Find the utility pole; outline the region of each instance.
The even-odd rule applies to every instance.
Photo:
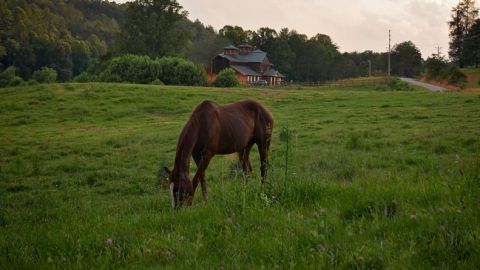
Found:
[[[388,55],[388,77],[392,76],[391,75],[391,31],[389,28],[389,38]]]
[[[437,57],[440,58],[441,52],[442,47],[438,46],[436,47],[437,49]]]

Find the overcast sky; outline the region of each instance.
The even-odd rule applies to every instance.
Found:
[[[450,10],[459,0],[248,0],[236,1],[214,0],[177,0],[189,13],[189,18],[193,20],[198,19],[206,25],[211,25],[217,30],[226,25],[238,25],[247,30],[256,30],[261,27],[267,26],[276,30],[287,27],[310,37],[318,33],[329,35],[342,52],[372,50],[377,52],[385,51],[388,46],[388,30],[392,29],[392,44],[410,40],[418,46],[424,58],[437,51],[436,47],[440,45],[442,54],[446,55],[448,51],[448,27],[447,22],[450,18]],[[116,0],[116,2],[128,2],[125,0]]]

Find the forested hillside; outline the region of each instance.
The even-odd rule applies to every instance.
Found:
[[[287,80],[316,82],[368,75],[370,61],[372,74],[387,74],[387,54],[370,51],[363,52],[341,53],[336,43],[327,35],[319,33],[311,37],[288,28],[277,30],[266,27],[262,27],[257,30],[246,30],[239,26],[227,25],[217,31],[197,20],[193,22],[188,19],[188,13],[176,0],[138,0],[121,4],[100,0],[32,0],[2,0],[0,4],[0,73],[11,67],[4,85],[17,85],[8,82],[18,75],[16,82],[31,79],[34,72],[45,67],[53,68],[57,73],[57,81],[70,81],[80,74],[83,81],[92,81],[99,80],[101,72],[105,71],[113,58],[128,54],[149,56],[152,60],[168,56],[186,59],[196,64],[199,70],[206,66],[214,56],[220,52],[223,47],[229,44],[237,45],[247,43],[268,53],[269,59],[281,73],[285,75]],[[413,42],[403,42],[394,47],[392,53],[392,71],[396,74],[404,76],[417,76],[421,70],[421,54]]]
[[[93,61],[105,55],[109,45],[113,43],[116,34],[119,30],[119,25],[123,23],[123,12],[120,5],[103,1],[71,0],[67,1],[59,0],[52,1],[42,0],[6,0],[0,2],[0,68],[4,69],[10,66],[15,66],[18,75],[26,79],[30,78],[33,72],[45,66],[55,67],[61,81],[67,81],[82,71]]]

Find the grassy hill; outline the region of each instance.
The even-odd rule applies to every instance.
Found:
[[[183,268],[218,269],[297,268],[328,269],[332,268],[405,269],[453,268],[476,269],[480,263],[480,94],[436,93],[419,90],[404,92],[373,91],[368,88],[350,88],[323,90],[311,88],[286,90],[268,89],[217,89],[117,84],[55,84],[0,89],[0,268]],[[255,149],[251,155],[255,173],[247,182],[236,168],[236,156],[216,156],[207,171],[208,203],[203,203],[198,191],[194,206],[175,211],[170,208],[168,190],[162,177],[156,174],[163,165],[172,167],[178,135],[194,106],[206,98],[227,103],[246,98],[253,98],[265,104],[272,112],[276,121],[272,146],[268,184],[261,186],[259,178],[258,154]],[[288,128],[291,140],[280,140]],[[286,155],[288,155],[288,170],[285,174]]]

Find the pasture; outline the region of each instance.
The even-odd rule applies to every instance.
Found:
[[[291,268],[308,269],[425,269],[436,268],[477,269],[480,265],[480,94],[432,93],[418,89],[406,92],[376,91],[371,87],[333,89],[297,88],[288,89],[250,88],[224,89],[119,84],[77,84],[69,83],[0,89],[0,269],[27,268],[64,268],[257,269]],[[248,179],[244,178],[234,156],[215,156],[206,173],[209,202],[203,203],[198,188],[193,207],[171,210],[167,184],[160,169],[164,166],[172,168],[178,136],[192,109],[204,99],[212,99],[220,103],[229,103],[246,98],[259,100],[273,113],[275,120],[267,185],[260,184],[258,151],[254,147],[250,156],[255,173]],[[192,161],[191,174],[196,169]]]

